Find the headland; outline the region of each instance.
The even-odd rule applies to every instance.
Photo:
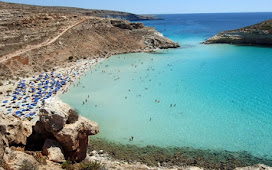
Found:
[[[210,38],[206,41],[205,40],[204,44],[214,44],[218,43],[227,44],[248,45],[253,46],[272,46],[272,20],[267,20],[260,23],[253,25],[234,30],[226,31],[224,31]]]

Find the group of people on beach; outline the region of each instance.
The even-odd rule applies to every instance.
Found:
[[[42,73],[37,76],[33,76],[32,78],[24,79],[20,80],[17,84],[14,90],[9,90],[5,96],[3,101],[1,103],[0,107],[0,111],[6,114],[11,114],[18,117],[23,118],[31,119],[39,113],[39,109],[45,105],[45,102],[55,95],[67,92],[69,85],[73,84],[74,80],[78,78],[84,74],[94,63],[98,62],[98,60],[93,60],[90,62],[81,63],[79,62],[71,68],[57,71],[53,70],[54,71]]]

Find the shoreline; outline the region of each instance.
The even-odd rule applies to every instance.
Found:
[[[35,103],[31,109],[33,109],[32,113],[36,113],[30,118],[35,119],[39,116],[39,110],[45,103],[49,104],[55,98],[59,98],[59,95],[63,94],[68,91],[71,86],[91,69],[95,65],[103,61],[106,58],[97,58],[93,59],[86,59],[81,61],[79,60],[74,64],[70,64],[65,67],[61,68],[55,68],[51,73],[47,72],[41,73],[30,78],[21,78],[16,82],[9,83],[5,86],[0,86],[0,92],[2,92],[0,99],[0,112],[3,114],[9,114],[22,119],[26,119],[31,116],[25,116],[30,114],[31,110],[23,109],[27,113],[19,115],[17,112],[22,110],[22,108],[29,106]],[[43,97],[48,94],[51,96],[47,96],[48,98],[41,99],[41,101],[34,101],[36,94],[31,88],[35,88],[35,91],[39,91],[37,90],[40,89],[40,83],[43,83],[44,81],[40,80],[36,80],[40,78],[43,79],[44,75],[50,77],[50,73],[52,78],[59,78],[58,75],[61,77],[65,77],[65,84],[60,86],[57,92],[51,93],[47,92],[53,92],[46,89],[38,92],[45,93]],[[46,85],[51,83],[50,79],[46,81]],[[20,87],[22,83],[24,87]],[[21,89],[18,93],[17,89]],[[35,84],[32,84],[34,80]]]
[[[97,57],[84,59],[70,62],[66,64],[65,65],[65,66],[60,68],[56,67],[55,66],[54,72],[67,74],[72,72],[75,68],[82,71],[83,68],[83,72],[70,81],[69,80],[69,85],[67,84],[56,94],[51,97],[59,97],[59,95],[66,93],[69,89],[74,83],[77,80],[81,79],[81,77],[87,73],[92,67],[98,64],[108,58],[109,58],[114,55],[125,54],[129,53],[127,52],[119,53],[117,52],[113,52],[115,53],[109,53],[103,56],[99,56]],[[8,79],[6,80],[2,86],[0,86],[0,112],[7,114],[6,112],[1,109],[1,105],[3,105],[3,101],[11,99],[6,95],[13,92],[16,86],[18,85],[20,81],[24,81],[28,82],[34,79],[32,78],[35,77],[39,77],[40,74],[49,74],[50,72],[42,72],[38,73],[32,77],[21,77],[16,80]],[[139,50],[135,50],[128,52],[130,53],[151,53],[155,52],[160,49],[137,49]],[[85,66],[89,64],[89,66]],[[7,93],[7,91],[11,92]],[[75,65],[73,64],[76,63]]]
[[[265,158],[261,158],[253,156],[249,153],[244,151],[237,152],[233,152],[222,150],[197,149],[190,147],[169,147],[165,148],[154,146],[146,146],[142,147],[131,144],[132,145],[127,145],[110,142],[104,139],[100,138],[91,138],[89,144],[88,151],[94,160],[102,160],[100,155],[93,156],[96,151],[100,151],[98,153],[102,150],[107,155],[101,156],[111,161],[115,161],[132,164],[138,164],[145,165],[149,167],[166,168],[172,169],[173,168],[177,169],[180,168],[190,168],[195,167],[207,169],[233,169],[243,167],[253,167],[257,165],[268,166],[272,167],[272,159]]]
[[[272,160],[255,157],[246,152],[237,152],[219,151],[195,149],[188,147],[180,148],[176,147],[170,148],[164,148],[153,146],[142,147],[134,145],[125,145],[114,143],[98,138],[92,138],[89,140],[88,151],[90,156],[86,158],[95,161],[99,161],[103,164],[106,164],[110,166],[131,168],[156,169],[158,168],[163,169],[177,169],[179,168],[196,169],[206,168],[211,169],[218,169],[222,168],[231,169],[243,167],[259,165],[261,163],[272,167]],[[72,85],[76,86],[76,81],[80,80],[92,67],[103,61],[108,57],[103,58],[87,59],[71,63],[70,66],[66,65],[66,67],[56,69],[55,72],[65,74],[73,72],[73,70],[79,73],[74,77],[54,95],[47,99],[45,103],[49,104],[58,100],[63,101],[58,97],[62,94],[66,93],[70,89]],[[93,149],[98,151],[103,150],[104,154],[103,155],[99,154],[93,155]],[[27,78],[27,82],[32,78]],[[38,119],[33,118],[34,122]]]

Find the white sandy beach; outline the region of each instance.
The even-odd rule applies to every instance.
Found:
[[[87,72],[91,67],[100,62],[104,60],[103,58],[96,58],[98,59],[85,60],[74,62],[71,65],[64,68],[56,68],[50,72],[41,73],[30,78],[20,78],[20,80],[16,82],[5,82],[3,86],[0,87],[0,92],[3,92],[0,96],[0,111],[4,114],[11,114],[22,119],[29,118],[33,119],[39,114],[39,110],[45,103],[51,102],[52,98],[64,93],[68,91],[70,86],[74,84],[74,82]]]

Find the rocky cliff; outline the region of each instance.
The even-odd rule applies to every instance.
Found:
[[[204,44],[224,43],[230,44],[247,45],[255,45],[272,46],[272,20],[268,20],[262,22],[255,25],[250,26],[235,30],[228,31],[224,31],[207,40]]]
[[[9,79],[20,76],[22,77],[49,70],[56,66],[65,67],[68,62],[70,62],[69,57],[75,60],[83,58],[92,58],[100,56],[106,57],[115,54],[134,52],[147,51],[153,50],[159,48],[175,48],[179,45],[164,37],[152,27],[146,27],[141,23],[131,23],[125,20],[108,19],[99,17],[102,11],[97,11],[93,13],[79,12],[76,8],[50,7],[43,7],[13,4],[0,2],[0,79]]]

